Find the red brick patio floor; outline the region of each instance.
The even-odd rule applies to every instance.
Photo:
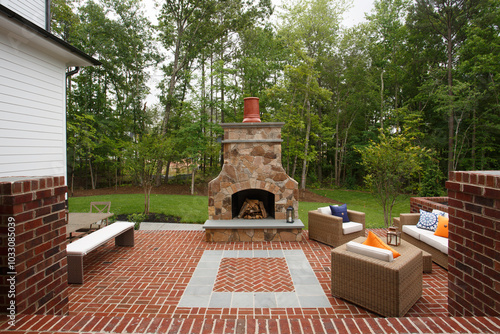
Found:
[[[447,271],[434,264],[432,274],[423,274],[423,295],[403,318],[382,318],[371,312],[331,296],[330,283],[330,247],[308,239],[306,230],[302,242],[216,243],[204,242],[204,231],[136,231],[135,248],[116,247],[110,242],[91,253],[84,260],[84,285],[69,285],[69,316],[19,315],[15,328],[10,328],[6,322],[0,325],[0,330],[9,329],[9,333],[166,333],[364,333],[500,333],[500,317],[450,318],[447,314]],[[234,308],[178,307],[179,302],[205,250],[302,250],[332,307],[317,308]],[[276,274],[262,272],[256,274],[251,268],[275,267],[283,264],[282,259],[273,260],[269,259],[228,260],[224,259],[214,286],[221,291],[253,291],[251,285],[262,291],[290,291],[290,277],[285,269]],[[247,276],[251,283],[237,283]],[[262,290],[262,286],[276,286]],[[377,234],[382,234],[382,230],[374,230]],[[274,283],[266,285],[266,279]]]

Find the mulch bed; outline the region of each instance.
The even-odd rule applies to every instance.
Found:
[[[152,222],[171,223],[180,223],[180,217],[171,216],[160,213],[150,213],[141,221],[148,222]],[[130,214],[118,214],[120,215],[115,215],[117,221],[131,221],[129,218]],[[142,214],[140,213],[135,213],[138,214]]]

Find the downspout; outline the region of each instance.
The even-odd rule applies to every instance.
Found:
[[[66,78],[68,78],[78,73],[80,69],[80,67],[76,66],[75,69],[66,73]]]
[[[67,105],[67,101],[66,101],[68,90],[71,91],[71,77],[79,72],[80,68],[77,66],[72,70],[66,73],[66,78],[65,82],[66,86],[65,103],[65,107]],[[74,170],[75,162],[74,157],[73,162],[73,166],[71,166],[71,196],[73,196],[74,190]],[[67,171],[66,172],[66,179],[68,178]],[[70,183],[67,180],[66,184]],[[67,111],[65,109],[65,115]],[[68,194],[65,195],[68,196]],[[67,157],[66,160],[67,162]]]
[[[47,32],[51,32],[51,0],[45,0],[45,28]]]

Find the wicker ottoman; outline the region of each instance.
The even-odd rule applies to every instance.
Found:
[[[405,315],[408,311],[422,295],[422,276],[423,266],[422,251],[416,247],[409,249],[391,263],[347,251],[345,244],[332,250],[331,273],[331,281],[332,295],[346,300],[381,315],[388,317],[400,317]],[[361,237],[352,241],[361,243],[367,238]]]

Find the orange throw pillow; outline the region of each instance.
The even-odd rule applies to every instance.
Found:
[[[372,232],[370,230],[367,238],[363,244],[366,245],[375,247],[392,251],[394,259],[400,256],[400,253],[399,253],[392,248],[386,244],[377,236]]]
[[[446,238],[448,238],[449,232],[448,233],[449,218],[447,218],[443,216],[438,216],[438,225],[434,234],[434,235]]]

